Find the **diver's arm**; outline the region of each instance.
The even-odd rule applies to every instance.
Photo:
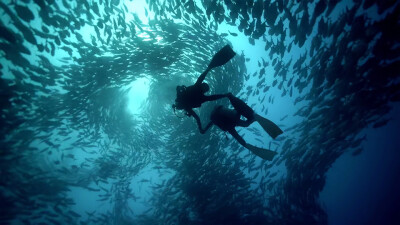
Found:
[[[195,119],[197,123],[199,129],[202,134],[205,132],[202,128],[201,123],[201,121],[199,117],[193,109],[189,109],[188,111],[187,109],[187,112],[189,116],[193,116]]]
[[[204,80],[207,74],[210,70],[208,67],[199,77],[196,82],[195,85],[200,85]]]

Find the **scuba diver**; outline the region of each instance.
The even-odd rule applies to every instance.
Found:
[[[208,72],[212,69],[223,65],[233,58],[236,54],[229,45],[227,45],[224,47],[214,55],[210,63],[205,71],[200,75],[195,84],[187,87],[183,85],[176,88],[177,96],[175,102],[172,106],[175,112],[176,109],[180,110],[184,110],[186,115],[194,117],[200,130],[202,131],[200,117],[194,112],[193,108],[197,108],[201,106],[201,104],[208,101],[212,101],[223,98],[228,96],[226,94],[222,94],[212,95],[206,96],[205,93],[209,91],[209,85],[203,82]]]
[[[228,131],[240,144],[251,151],[258,156],[266,160],[272,160],[277,153],[273,151],[266,149],[260,148],[247,143],[237,132],[235,129],[236,126],[247,127],[255,121],[257,121],[270,136],[274,139],[283,132],[278,126],[271,121],[261,116],[256,113],[244,102],[230,93],[226,95],[229,99],[231,103],[234,108],[234,110],[226,108],[221,105],[216,106],[212,112],[210,117],[210,121],[211,120],[204,130],[199,128],[201,133],[203,134],[214,124],[224,131]],[[241,120],[240,118],[242,116],[248,120]]]

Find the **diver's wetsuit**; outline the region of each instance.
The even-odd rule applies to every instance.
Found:
[[[235,109],[231,109],[225,108],[221,105],[214,108],[211,114],[210,120],[211,120],[205,129],[200,131],[204,133],[214,124],[224,131],[228,131],[240,144],[251,151],[258,156],[266,160],[272,160],[277,153],[273,151],[266,149],[260,148],[253,145],[247,143],[237,132],[235,128],[236,126],[247,127],[255,121],[259,122],[261,126],[262,125],[267,125],[263,123],[267,123],[268,128],[264,127],[263,128],[274,138],[283,132],[279,128],[275,128],[275,124],[265,118],[262,117],[257,114],[244,102],[238,98],[235,97],[231,94],[227,94],[227,96],[230,100]],[[267,131],[270,127],[275,133],[271,135],[271,131]],[[247,120],[240,119],[241,115],[247,118]]]
[[[234,110],[226,108],[220,105],[215,108],[211,114],[211,123],[207,126],[205,130],[207,130],[212,123],[219,127],[222,131],[227,131],[241,144],[245,147],[247,145],[243,138],[238,134],[235,128],[236,126],[247,127],[252,123],[254,122],[254,116],[253,119],[242,120],[240,119],[241,115],[238,111],[239,110]]]
[[[255,120],[254,115],[255,117],[254,110],[249,107],[245,102],[229,93],[227,96],[229,99],[232,105],[239,115],[243,116],[247,118],[247,121],[243,121],[243,120],[238,121],[238,125],[236,126],[242,126],[246,127],[250,125]]]
[[[194,117],[201,133],[205,132],[202,127],[200,118],[197,114],[193,109],[193,108],[197,108],[201,106],[204,102],[217,100],[228,96],[226,95],[222,95],[220,94],[208,96],[204,95],[204,91],[202,91],[201,84],[201,83],[196,82],[196,84],[184,88],[184,90],[180,96],[179,99],[176,100],[180,107],[186,111],[186,115]]]
[[[185,111],[186,110],[200,107],[202,103],[209,101],[213,101],[227,96],[225,95],[220,95],[222,94],[207,96],[202,92],[201,87],[200,85],[192,85],[187,87],[186,87],[184,95],[182,97],[181,102],[184,106]]]
[[[212,101],[222,98],[227,97],[227,95],[215,95],[207,96],[203,94],[209,90],[208,84],[206,90],[202,88],[203,82],[208,72],[212,69],[223,65],[233,58],[236,54],[229,45],[226,45],[214,55],[210,63],[207,68],[199,77],[194,85],[187,87],[177,87],[177,99],[175,100],[176,104],[174,104],[172,108],[183,109],[187,112],[186,115],[191,116],[195,118],[199,128],[202,133],[203,131],[201,124],[200,119],[197,114],[193,110],[193,108],[199,108],[203,102]]]

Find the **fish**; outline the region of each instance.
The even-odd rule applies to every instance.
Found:
[[[0,38],[5,40],[7,41],[11,44],[16,44],[18,42],[22,42],[18,36],[18,35],[8,29],[6,28],[8,27],[0,26]]]
[[[17,14],[19,18],[26,22],[29,22],[35,18],[34,15],[31,10],[27,7],[23,5],[18,5],[17,3],[14,7]]]
[[[238,35],[238,34],[234,32],[228,31],[228,33],[232,36],[237,37]]]
[[[352,156],[356,156],[362,153],[363,149],[361,146],[360,148],[358,148],[352,152]]]
[[[387,125],[388,123],[391,119],[386,119],[382,120],[378,122],[376,122],[375,125],[374,123],[372,127],[375,128],[379,128]]]

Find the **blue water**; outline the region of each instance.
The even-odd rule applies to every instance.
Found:
[[[327,174],[327,182],[325,187],[320,196],[321,201],[325,204],[327,211],[329,224],[395,224],[395,221],[399,221],[399,211],[400,207],[399,203],[400,195],[397,190],[400,188],[400,180],[397,175],[400,169],[397,159],[400,157],[398,149],[399,143],[396,132],[400,126],[400,121],[396,118],[400,109],[396,107],[391,114],[393,122],[386,126],[378,129],[371,129],[366,131],[367,139],[363,144],[364,151],[359,155],[355,157],[350,154],[345,154],[338,159]]]
[[[97,1],[33,0],[9,1],[0,1],[0,224],[333,224],[400,224],[400,208],[399,147],[400,109],[399,28],[400,4],[396,1],[345,0],[341,1],[228,1],[101,0]],[[264,160],[240,145],[233,137],[214,126],[205,134],[200,134],[194,119],[179,111],[175,115],[172,109],[178,85],[192,85],[207,66],[214,54],[228,43],[237,55],[223,66],[211,70],[205,80],[210,86],[209,95],[231,93],[243,100],[258,114],[276,123],[285,132],[273,140],[258,123],[237,130],[247,143],[277,152],[271,161]],[[207,103],[196,109],[204,126],[208,123],[212,109],[219,104],[232,108],[227,98]]]

